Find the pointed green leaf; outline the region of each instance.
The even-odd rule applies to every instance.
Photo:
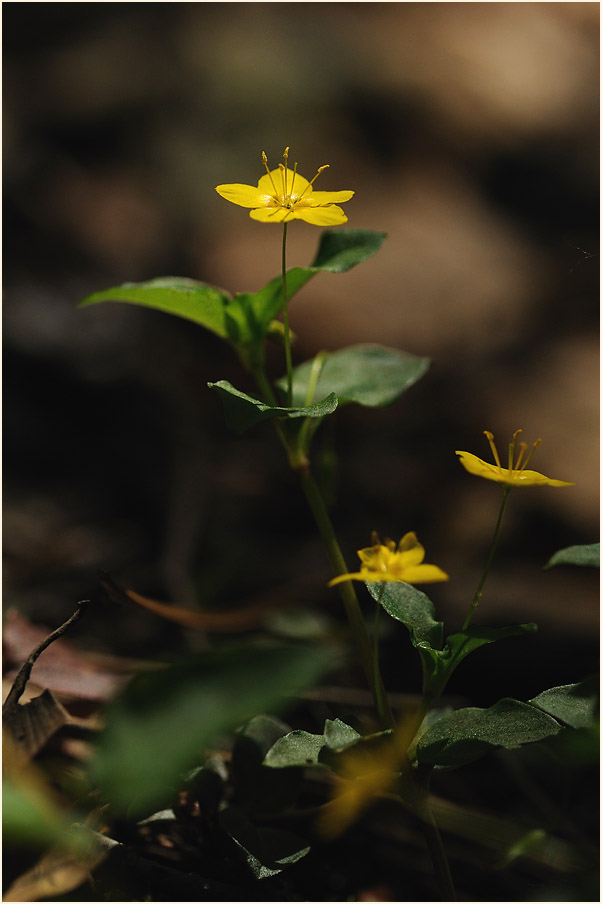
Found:
[[[562,729],[558,722],[535,707],[510,698],[504,698],[488,709],[471,707],[458,710],[439,719],[422,737],[417,746],[417,760],[421,763],[444,767],[457,767],[470,762],[497,748],[513,749],[528,743],[540,741],[559,733]]]
[[[324,729],[324,739],[326,746],[332,750],[336,750],[345,748],[352,744],[360,738],[360,734],[353,728],[337,718],[333,720],[326,719]]]
[[[529,701],[530,704],[545,712],[569,726],[576,729],[588,728],[594,725],[599,717],[599,687],[597,679],[588,679],[582,682],[548,689]]]
[[[315,275],[320,272],[340,273],[345,272],[375,254],[386,237],[385,233],[369,230],[342,230],[326,230],[322,233],[317,254],[310,267],[296,267],[287,271],[287,296],[289,300]],[[257,338],[264,335],[270,323],[277,315],[282,307],[282,277],[278,276],[256,293],[242,293],[236,296],[235,300],[245,312],[251,335]]]
[[[171,800],[181,776],[202,760],[203,750],[215,742],[221,734],[231,731],[257,713],[281,707],[289,697],[313,683],[324,670],[332,665],[332,650],[289,645],[256,647],[249,645],[203,654],[178,665],[138,676],[106,712],[106,723],[90,770],[100,789],[101,795],[117,811],[143,815]]]
[[[369,407],[382,407],[390,405],[425,374],[430,365],[430,359],[374,344],[363,344],[349,347],[333,353],[322,354],[324,359],[313,395],[313,399],[320,400],[332,392],[337,395],[340,405],[354,403]],[[311,382],[314,360],[305,362],[293,370],[293,404],[303,404]],[[286,389],[286,378],[277,382],[281,388]]]
[[[565,548],[555,553],[544,567],[544,570],[561,565],[572,565],[596,567],[600,568],[600,543],[583,545],[576,545]]]
[[[302,767],[320,765],[319,760],[320,752],[325,745],[324,736],[312,734],[302,730],[295,730],[277,740],[267,753],[264,761],[266,766],[273,768]]]
[[[236,342],[244,325],[239,309],[233,302],[232,297],[226,290],[191,279],[176,277],[161,277],[140,283],[127,283],[105,290],[93,293],[80,302],[79,306],[83,307],[104,301],[125,302],[159,310],[190,320],[210,330],[222,338]]]
[[[454,669],[468,655],[482,646],[505,638],[537,632],[537,626],[534,622],[525,624],[515,625],[498,628],[492,628],[481,626],[472,626],[463,631],[450,635],[446,640],[446,651],[448,650]]]
[[[374,599],[395,619],[403,623],[410,632],[411,643],[415,646],[422,643],[426,643],[435,650],[439,650],[443,640],[443,623],[436,621],[434,605],[426,595],[411,585],[401,582],[387,582],[383,584],[379,583],[367,583],[366,587]]]
[[[218,393],[224,406],[226,421],[229,427],[237,432],[241,433],[258,423],[262,421],[276,417],[283,418],[320,418],[332,413],[336,410],[338,403],[337,397],[333,393],[319,403],[304,407],[295,407],[289,408],[269,405],[236,389],[227,381],[222,380],[215,383],[208,383],[209,387],[215,389]]]
[[[298,861],[310,851],[310,846],[306,840],[281,827],[277,829],[255,825],[239,807],[229,806],[220,813],[219,819],[221,827],[225,830],[241,849],[250,868],[256,879],[263,879],[276,875],[288,866]]]
[[[463,631],[448,636],[442,650],[433,649],[424,643],[417,645],[422,659],[425,676],[425,690],[435,696],[439,696],[452,674],[465,657],[474,651],[485,645],[508,637],[519,636],[537,631],[537,625],[533,623],[515,625],[499,628],[492,628],[481,626],[472,626]]]

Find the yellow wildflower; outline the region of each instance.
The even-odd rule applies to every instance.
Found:
[[[397,547],[393,541],[387,539],[384,545],[380,543],[377,535],[373,534],[373,546],[357,551],[362,565],[359,572],[339,575],[329,582],[329,587],[344,581],[355,580],[371,583],[382,582],[429,583],[449,580],[448,575],[435,565],[422,564],[425,554],[424,547],[419,543],[414,532],[404,534]]]
[[[527,454],[528,445],[524,441],[519,443],[520,448],[515,460],[515,455],[518,437],[523,431],[519,429],[514,434],[509,446],[508,468],[502,467],[494,441],[494,435],[489,431],[483,431],[490,445],[495,463],[486,462],[471,453],[463,451],[456,451],[461,463],[468,472],[477,476],[503,484],[509,487],[520,486],[541,486],[545,485],[559,487],[573,485],[575,483],[549,478],[539,472],[525,469],[535,450],[542,441],[538,438],[533,444],[531,451]]]
[[[227,200],[242,207],[251,208],[250,217],[261,222],[270,223],[282,223],[294,219],[300,219],[317,226],[336,226],[347,222],[347,217],[344,212],[337,204],[351,200],[354,191],[313,191],[313,183],[329,165],[321,166],[311,181],[307,180],[297,172],[297,162],[292,170],[288,169],[288,146],[283,153],[284,164],[279,164],[277,169],[269,171],[266,153],[262,151],[262,160],[267,173],[260,178],[257,187],[244,184],[224,184],[216,187],[216,191]]]

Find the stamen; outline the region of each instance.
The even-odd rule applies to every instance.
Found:
[[[278,198],[278,193],[275,184],[268,166],[268,161],[267,156],[263,150],[262,152],[262,161],[266,169],[266,171],[271,181],[274,192],[274,196]]]
[[[517,472],[521,470],[520,466],[524,455],[529,445],[523,441],[520,444],[520,451],[517,457],[515,464],[515,469]],[[524,464],[523,467],[524,469]]]
[[[530,461],[536,449],[542,442],[541,437],[534,442],[534,443],[531,451],[520,469],[524,471],[527,465]]]
[[[494,435],[489,431],[485,430],[484,433],[489,442],[494,459],[497,467],[501,468],[501,464],[497,450],[494,441]]]
[[[286,175],[285,177],[286,172],[285,168],[283,164],[279,164],[279,168],[281,176],[282,184],[282,192],[281,199],[283,202],[286,198]]]
[[[304,190],[300,195],[298,200],[303,197],[303,196],[311,187],[321,173],[326,169],[330,167],[330,165],[324,165],[319,167],[316,174],[308,184]]]
[[[289,193],[292,200],[294,185],[295,179],[297,172],[297,162],[295,162],[293,170],[292,180],[291,182],[290,193]]]
[[[522,429],[518,429],[513,435],[513,439],[509,445],[509,466],[508,464],[509,471],[513,471],[514,454],[518,437],[522,433]]]
[[[381,545],[379,536],[377,532],[372,530],[371,535],[372,546],[379,546]]]
[[[284,196],[287,197],[288,195],[287,186],[288,180],[287,176],[288,166],[288,156],[290,148],[287,146],[283,152],[284,166]]]

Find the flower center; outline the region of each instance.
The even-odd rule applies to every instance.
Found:
[[[542,441],[540,437],[533,444],[531,450],[527,455],[528,444],[522,441],[519,444],[519,450],[515,460],[516,449],[518,438],[523,431],[519,428],[513,435],[512,440],[509,445],[508,468],[510,475],[517,475],[521,473],[525,470],[535,451]],[[494,435],[489,431],[484,431],[484,434],[488,439],[496,465],[500,470],[503,470],[494,440]]]
[[[262,150],[262,161],[271,182],[273,190],[273,197],[276,202],[278,207],[292,210],[308,191],[318,177],[330,165],[324,165],[319,167],[315,175],[300,194],[295,194],[294,189],[295,181],[297,173],[297,163],[295,162],[292,172],[292,177],[289,186],[288,163],[288,156],[290,148],[286,147],[283,153],[284,164],[280,163],[279,166],[281,185],[280,189],[278,189],[268,165],[267,155]]]

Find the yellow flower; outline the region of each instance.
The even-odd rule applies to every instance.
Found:
[[[384,545],[380,543],[377,535],[373,534],[373,546],[357,551],[362,565],[359,572],[340,575],[329,581],[329,587],[344,581],[355,580],[371,583],[383,582],[428,583],[449,580],[448,575],[435,565],[422,564],[425,554],[424,548],[418,541],[415,532],[409,532],[404,535],[397,546],[390,540],[386,540]]]
[[[525,469],[535,450],[541,442],[541,438],[535,441],[530,452],[526,455],[528,446],[524,441],[519,443],[520,449],[515,460],[515,455],[518,437],[523,430],[518,429],[514,434],[509,446],[508,468],[502,467],[492,432],[484,431],[490,445],[495,463],[485,462],[473,454],[463,451],[456,451],[464,468],[470,473],[505,485],[509,487],[520,486],[541,486],[545,485],[559,487],[573,485],[575,483],[549,478],[538,472]]]
[[[347,222],[347,217],[344,212],[337,204],[351,200],[354,191],[313,191],[313,184],[318,177],[329,165],[321,166],[311,181],[307,180],[298,173],[296,162],[292,171],[288,169],[288,157],[289,147],[284,150],[284,164],[279,164],[278,169],[269,171],[266,154],[262,151],[262,159],[267,174],[260,178],[257,187],[244,184],[226,184],[217,186],[216,191],[227,200],[240,206],[250,208],[250,217],[264,223],[282,223],[294,219],[300,219],[317,226],[336,226]]]

